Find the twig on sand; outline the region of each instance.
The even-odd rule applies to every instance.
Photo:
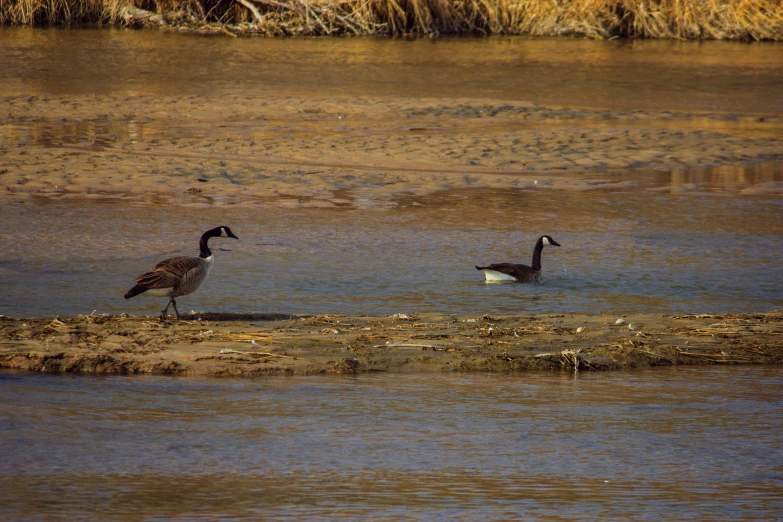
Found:
[[[267,335],[260,333],[227,333],[222,336],[225,340],[246,342],[250,342],[255,344],[255,340],[256,341],[275,343],[279,342],[272,339]]]
[[[443,346],[439,345],[412,344],[405,343],[396,343],[392,344],[375,345],[374,348],[423,348],[436,350],[443,349]]]
[[[646,354],[664,359],[669,361],[673,364],[676,364],[676,361],[672,358],[665,355],[646,350],[636,347],[635,348],[636,350]]]
[[[59,320],[59,316],[57,316],[51,321],[50,325],[54,328],[69,328],[69,326],[65,323],[63,321]]]
[[[297,359],[296,357],[278,354],[267,352],[247,352],[239,351],[231,349],[221,349],[219,353],[222,354],[239,354],[248,356],[253,357],[277,357],[293,359]]]
[[[165,325],[161,324],[161,322],[159,321],[154,321],[156,322],[150,321],[142,321],[141,323],[153,329],[159,329],[164,328]]]
[[[595,369],[580,353],[582,349],[575,350],[567,349],[557,353],[543,353],[534,355],[535,358],[557,357],[562,366],[569,366],[573,368],[576,373],[579,369],[580,365],[584,365],[588,368]]]
[[[695,353],[691,352],[679,351],[679,354],[687,356],[708,358],[717,362],[734,362],[738,359],[745,360],[752,360],[752,358],[737,355],[711,354],[707,354]]]

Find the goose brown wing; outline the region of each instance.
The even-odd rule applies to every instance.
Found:
[[[535,270],[528,266],[519,264],[507,263],[498,263],[483,267],[495,271],[509,275],[521,280],[523,280],[533,274],[535,274]]]
[[[169,288],[174,287],[179,284],[183,277],[189,272],[199,266],[200,258],[183,256],[170,258],[160,262],[151,270],[137,277],[136,282],[137,285],[145,288]]]

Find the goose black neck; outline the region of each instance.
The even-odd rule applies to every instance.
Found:
[[[211,230],[206,232],[201,236],[200,243],[200,252],[199,257],[203,258],[207,258],[211,256],[212,252],[208,246],[208,241],[211,237],[215,237],[214,231]]]
[[[544,246],[543,241],[540,237],[535,246],[533,254],[532,263],[532,268],[537,271],[541,271],[541,254]]]

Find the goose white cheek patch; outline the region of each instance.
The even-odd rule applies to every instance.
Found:
[[[543,240],[543,245],[550,246],[552,245],[547,237],[544,237]]]

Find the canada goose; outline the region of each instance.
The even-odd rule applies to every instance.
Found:
[[[201,236],[199,257],[193,257],[181,256],[169,258],[157,264],[152,270],[140,275],[136,279],[136,284],[123,296],[127,299],[141,294],[160,297],[169,297],[169,302],[160,315],[161,321],[167,320],[167,313],[169,306],[173,305],[178,320],[181,318],[176,306],[175,298],[193,293],[206,280],[214,261],[212,252],[208,246],[209,239],[213,237],[228,237],[238,239],[227,226],[220,226],[207,231]]]
[[[536,243],[533,254],[532,263],[532,267],[520,264],[504,263],[494,264],[484,267],[476,266],[477,269],[483,271],[487,282],[506,281],[528,282],[540,280],[541,262],[541,253],[544,246],[561,246],[549,236],[544,235],[539,238]]]

